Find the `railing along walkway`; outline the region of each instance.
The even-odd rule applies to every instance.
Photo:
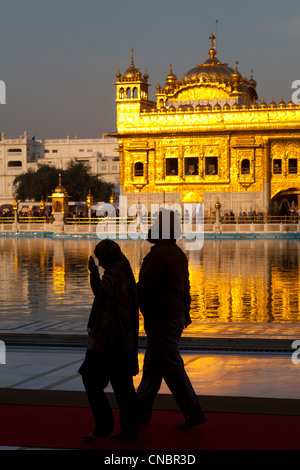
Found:
[[[220,224],[298,224],[300,220],[299,215],[294,215],[292,216],[239,216],[233,219],[222,217],[220,219]],[[94,225],[101,223],[105,224],[110,223],[116,223],[117,225],[121,224],[130,223],[136,220],[136,217],[106,217],[67,217],[64,224],[71,225],[77,224],[81,225],[85,225],[89,224]],[[19,224],[30,224],[53,223],[53,218],[51,217],[19,216],[17,220]],[[216,221],[215,217],[204,217],[203,219],[199,218],[199,220],[192,218],[192,223],[195,224],[203,221],[204,224],[214,224]],[[12,224],[16,221],[13,216],[11,217],[0,217],[0,224]],[[142,217],[141,222],[145,224],[150,224],[156,219],[149,217]],[[182,218],[182,223],[188,223],[189,219]]]

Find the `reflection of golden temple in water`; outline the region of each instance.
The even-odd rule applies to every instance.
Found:
[[[65,263],[62,263],[62,265],[56,265],[54,261],[53,270],[53,290],[55,294],[64,294],[65,292],[65,287],[66,281],[65,274],[66,276],[65,269]]]
[[[197,322],[209,323],[226,322],[278,322],[299,323],[300,285],[299,267],[300,249],[298,240],[206,240],[201,250],[186,251],[189,261],[192,307],[191,315],[196,329]],[[90,287],[87,266],[88,256],[93,253],[97,240],[66,240],[1,238],[0,243],[0,260],[2,268],[0,276],[0,318],[32,318],[76,318],[87,320],[92,303],[93,297]],[[121,248],[130,262],[137,280],[143,258],[152,246],[147,241],[119,241]],[[178,242],[184,250],[185,242]],[[193,333],[193,323],[188,330]],[[16,291],[18,296],[16,303]]]
[[[190,271],[191,293],[195,303],[194,308],[194,317],[201,321],[240,322],[265,322],[270,321],[267,305],[268,301],[268,294],[266,288],[267,274],[260,259],[249,260],[247,254],[242,251],[240,243],[230,242],[229,246],[225,244],[213,243],[204,244],[203,253],[198,254],[200,263],[190,263]]]
[[[222,204],[222,211],[228,212],[232,209],[235,214],[252,211],[265,214],[286,214],[290,209],[299,210],[298,198],[300,193],[300,105],[296,105],[291,101],[287,104],[281,100],[277,105],[274,100],[268,105],[257,96],[257,84],[252,75],[249,79],[240,73],[237,61],[234,68],[218,59],[215,44],[215,38],[212,34],[208,60],[195,66],[179,79],[171,68],[163,86],[157,85],[156,101],[150,101],[149,93],[148,73],[143,74],[135,66],[132,54],[130,66],[122,75],[119,71],[116,76],[117,132],[114,136],[118,138],[120,161],[120,192],[127,196],[128,204],[139,202],[144,203],[148,209],[152,203],[204,202],[205,215],[209,215],[217,200]]]
[[[54,294],[60,295],[65,294],[66,282],[66,269],[65,260],[64,245],[61,240],[54,244],[53,255],[53,290]],[[62,299],[65,297],[61,297]]]
[[[193,318],[200,321],[227,322],[300,322],[299,306],[300,286],[299,265],[300,249],[297,241],[259,241],[209,241],[205,242],[201,252],[189,253],[190,276],[193,314]]]

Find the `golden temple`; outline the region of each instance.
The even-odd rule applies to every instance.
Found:
[[[274,100],[267,105],[264,100],[259,100],[253,75],[248,79],[238,71],[238,61],[233,68],[218,59],[214,36],[212,33],[208,59],[192,68],[180,79],[175,75],[171,66],[164,85],[156,87],[156,102],[149,99],[149,78],[147,71],[143,74],[135,67],[132,50],[130,66],[123,75],[118,71],[116,76],[117,134],[112,134],[118,138],[120,159],[120,194],[128,196],[129,205],[140,201],[148,207],[154,203],[167,203],[204,202],[204,214],[209,216],[217,200],[221,203],[223,212],[232,210],[235,214],[252,211],[264,214],[284,214],[291,210],[298,210],[300,155],[300,106],[291,101],[286,104],[282,99],[277,105]]]

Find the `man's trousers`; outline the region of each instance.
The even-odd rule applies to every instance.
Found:
[[[185,319],[180,317],[180,319],[164,321],[154,322],[145,321],[145,329],[147,336],[147,345],[144,362],[142,379],[137,391],[138,405],[140,420],[146,422],[150,420],[152,411],[153,402],[160,388],[163,378],[166,383],[183,414],[186,420],[200,418],[204,416],[203,412],[188,376],[185,370],[183,361],[179,351],[179,341],[184,327]]]

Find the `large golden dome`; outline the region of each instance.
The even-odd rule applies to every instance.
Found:
[[[186,72],[182,78],[182,83],[187,84],[196,81],[204,82],[208,80],[211,81],[215,81],[227,83],[232,81],[232,79],[237,78],[242,79],[242,76],[237,71],[230,67],[226,64],[221,62],[216,56],[216,50],[213,44],[214,39],[215,39],[214,35],[210,35],[211,43],[211,48],[209,51],[209,58],[203,63],[199,64],[195,67]]]
[[[256,83],[251,73],[251,79],[249,80],[238,71],[238,62],[236,61],[235,69],[220,61],[217,57],[217,52],[214,45],[215,37],[212,33],[210,37],[211,45],[209,52],[209,59],[186,72],[180,80],[174,75],[171,68],[163,89],[159,87],[157,95],[159,106],[167,100],[174,105],[182,106],[192,104],[193,106],[207,104],[208,100],[214,106],[219,101],[225,103],[227,99],[232,101],[232,104],[237,101],[241,104],[253,104],[258,98],[256,90]]]
[[[235,72],[233,69],[226,64],[221,63],[215,56],[212,62],[209,58],[204,64],[199,64],[195,67],[186,72],[182,78],[182,82],[186,84],[192,81],[207,81],[205,80],[224,82],[230,82]]]

